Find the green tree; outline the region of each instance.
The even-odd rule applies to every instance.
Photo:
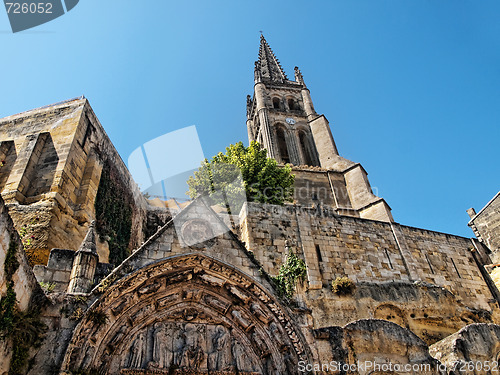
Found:
[[[258,142],[253,141],[249,147],[245,147],[242,142],[227,147],[225,153],[220,152],[209,161],[205,159],[198,170],[187,181],[189,189],[187,193],[192,199],[203,194],[211,197],[214,203],[218,203],[239,210],[244,201],[257,202],[281,205],[288,201],[293,201],[294,181],[294,176],[291,172],[291,166],[278,166],[276,160],[267,158],[267,150],[261,148]]]

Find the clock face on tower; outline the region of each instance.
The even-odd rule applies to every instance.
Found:
[[[286,121],[287,123],[292,125],[296,123],[296,121],[292,118],[286,118]]]

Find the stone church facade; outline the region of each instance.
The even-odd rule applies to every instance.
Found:
[[[364,167],[339,155],[326,117],[316,112],[300,69],[295,68],[295,80],[288,79],[265,38],[261,37],[253,95],[247,97],[247,125],[249,141],[258,140],[279,163],[291,163],[295,177],[295,202],[281,206],[247,202],[238,214],[229,215],[214,208],[201,196],[177,213],[148,205],[85,98],[79,98],[0,119],[0,191],[0,264],[6,264],[15,254],[19,266],[12,274],[0,269],[0,291],[4,297],[13,284],[20,311],[36,311],[47,328],[41,346],[31,348],[23,373],[34,374],[363,374],[452,374],[459,365],[500,360],[500,294],[488,272],[491,268],[490,250],[485,242],[397,224],[386,201],[372,193]],[[297,282],[291,299],[279,294],[274,279],[291,252],[304,261],[307,276]],[[8,374],[14,349],[7,335],[0,345],[0,374]],[[332,282],[345,277],[356,287],[343,295],[332,291]],[[495,373],[466,367],[466,374]]]

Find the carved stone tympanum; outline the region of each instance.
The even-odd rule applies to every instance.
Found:
[[[76,368],[95,369],[101,374],[253,374],[271,375],[295,373],[298,361],[307,358],[300,332],[296,331],[281,304],[260,285],[237,270],[214,259],[199,253],[169,258],[142,269],[121,280],[106,291],[92,308],[110,311],[108,323],[96,327],[91,318],[84,318],[77,328],[67,352],[63,370]]]

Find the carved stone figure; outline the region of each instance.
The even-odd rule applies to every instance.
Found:
[[[182,362],[182,366],[191,369],[199,369],[206,366],[206,346],[204,334],[205,332],[205,326],[198,324],[192,324],[190,323],[185,326],[186,341],[186,345]]]
[[[263,311],[259,304],[255,303],[251,305],[251,312],[262,322],[266,324],[269,323],[270,319]]]
[[[172,330],[170,324],[166,323],[156,323],[154,326],[154,334],[153,355],[153,359],[154,367],[162,369],[166,369],[172,364],[173,360],[173,343],[172,338],[170,334]]]
[[[214,371],[216,370],[220,371],[229,370],[231,367],[233,362],[230,344],[230,335],[225,327],[219,325],[217,326],[213,326],[207,327],[207,336],[208,358],[208,370]]]
[[[183,357],[186,344],[186,337],[183,326],[179,324],[174,326],[172,333],[172,341],[173,361],[173,365],[180,366]]]
[[[267,345],[262,337],[254,330],[252,333],[251,337],[254,345],[258,348],[259,354],[260,357],[264,357],[268,355],[269,355],[269,350],[267,349]]]
[[[145,332],[141,332],[135,339],[132,344],[130,349],[129,356],[129,368],[133,368],[138,369],[142,368],[145,359],[146,349],[146,336]]]
[[[233,310],[231,313],[231,314],[235,319],[238,324],[240,324],[243,329],[247,329],[250,325],[251,323],[244,317],[243,317],[241,312],[237,310]]]
[[[256,358],[255,354],[248,348],[243,346],[239,341],[233,339],[232,346],[232,351],[237,371],[245,372],[261,372],[258,365],[257,366]]]

